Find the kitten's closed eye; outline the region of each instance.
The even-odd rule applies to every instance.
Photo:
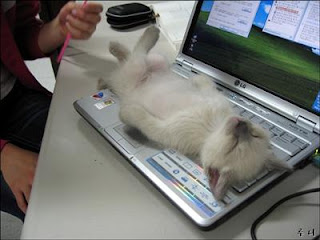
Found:
[[[252,125],[250,132],[251,136],[255,138],[263,139],[267,139],[267,135],[268,136],[261,127]]]
[[[251,133],[250,133],[252,137],[257,138],[262,138],[261,134],[260,136],[256,131],[251,131]]]
[[[237,146],[239,142],[239,138],[237,137],[235,137],[232,143],[230,148],[229,149],[226,153],[227,155],[231,153]]]

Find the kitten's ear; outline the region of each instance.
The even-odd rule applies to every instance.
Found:
[[[209,183],[211,191],[214,196],[217,200],[221,200],[224,196],[227,190],[231,183],[232,178],[230,172],[219,172],[219,170],[212,168],[210,168],[208,172],[209,179]]]
[[[267,159],[266,164],[267,169],[271,170],[275,169],[280,170],[293,171],[293,167],[288,164],[287,162],[280,160],[276,157],[274,153],[271,153],[269,158]]]

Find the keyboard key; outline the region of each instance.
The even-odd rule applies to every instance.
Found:
[[[255,116],[249,120],[252,120],[250,121],[256,124],[259,124],[263,122],[264,120],[262,118],[258,116]]]
[[[233,187],[234,189],[240,193],[241,193],[248,188],[248,185],[244,182],[240,182],[233,185]]]
[[[195,170],[192,170],[192,172],[194,175],[194,176],[198,177],[197,178],[201,176],[202,173],[197,169],[193,169]]]
[[[270,129],[271,132],[278,136],[280,136],[285,132],[283,130],[277,127],[273,127],[275,128]]]
[[[264,115],[269,115],[270,113],[270,112],[263,108],[258,106],[255,106],[255,110],[258,112],[262,113]]]
[[[244,109],[236,105],[233,107],[233,111],[234,110],[236,114],[241,115],[241,113],[245,111]]]
[[[233,201],[232,200],[228,195],[225,195],[224,199],[223,197],[223,201],[227,204],[229,204]]]
[[[216,212],[220,212],[224,206],[225,205],[221,202],[215,201],[217,200],[211,200],[213,201],[208,201],[207,205],[213,210]]]
[[[184,185],[188,182],[192,180],[191,179],[187,173],[180,168],[168,158],[163,154],[161,153],[151,158],[154,160],[163,168],[169,173],[176,179]]]
[[[292,143],[297,146],[301,149],[303,149],[307,147],[309,145],[307,143],[302,140],[298,139],[297,139],[292,142]]]
[[[295,145],[290,143],[284,139],[280,137],[275,137],[271,139],[271,143],[277,147],[288,153],[290,156],[294,156],[296,154],[300,151],[300,149],[299,147]]]
[[[256,176],[257,180],[263,179],[262,178],[269,174],[269,171],[267,169],[264,169]]]
[[[240,114],[240,115],[245,118],[249,119],[253,117],[254,116],[251,112],[247,111],[245,111]]]
[[[250,102],[243,98],[239,98],[239,102],[241,102],[248,106],[252,106],[254,104]]]
[[[185,161],[185,157],[182,155],[180,156],[177,152],[176,150],[172,149],[167,149],[162,152],[167,156],[172,159],[179,164],[181,163],[181,164]]]
[[[235,194],[230,191],[227,191],[227,192],[224,198],[223,197],[223,201],[227,204],[229,204],[234,201],[237,197]]]
[[[250,179],[252,180],[247,180],[245,181],[248,186],[252,186],[255,182],[256,183],[257,180],[255,179]]]
[[[186,162],[184,162],[183,165],[186,169],[191,169],[192,167],[192,165],[190,163]]]
[[[269,132],[269,137],[272,138],[277,135],[273,134],[275,133]]]
[[[177,151],[173,149],[167,149],[163,152],[166,153],[171,154],[175,154]]]
[[[170,149],[166,150],[165,149],[164,153],[167,157],[171,158],[177,164],[184,169],[200,183],[206,187],[208,189],[210,189],[207,177],[204,173],[202,169],[196,164],[191,160],[183,155],[182,155],[175,151]]]
[[[290,155],[289,154],[274,146],[272,146],[273,152],[278,159],[284,161],[288,161],[290,159]]]
[[[287,133],[284,133],[281,137],[288,141],[288,142],[292,142],[297,138],[291,134],[286,132]]]
[[[261,127],[267,130],[270,130],[273,126],[274,125],[266,121],[265,121],[261,123],[260,122]]]

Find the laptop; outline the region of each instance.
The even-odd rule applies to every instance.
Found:
[[[315,8],[319,9],[319,1],[269,1],[198,1],[194,7],[181,48],[171,69],[177,74],[187,78],[201,72],[210,76],[217,84],[218,88],[230,101],[235,111],[241,116],[261,126],[270,132],[272,148],[277,157],[295,167],[301,165],[319,146],[320,123],[319,118],[320,109],[319,30],[319,18],[315,19]],[[149,141],[137,130],[123,124],[119,118],[119,100],[115,94],[106,89],[74,101],[74,108],[138,170],[174,204],[200,228],[211,229],[224,221],[289,174],[284,172],[264,170],[249,182],[241,182],[229,188],[223,200],[217,202],[211,193],[207,179],[201,167],[192,160],[173,149],[161,149]]]

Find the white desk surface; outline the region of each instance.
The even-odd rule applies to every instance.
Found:
[[[89,41],[72,41],[61,63],[44,137],[28,210],[22,232],[22,239],[55,239],[59,238],[88,239],[108,238],[168,239],[250,239],[250,227],[254,220],[270,207],[274,203],[286,195],[302,190],[319,186],[319,169],[311,165],[293,174],[221,225],[210,231],[203,231],[198,228],[179,210],[168,201],[161,193],[138,172],[75,111],[72,104],[77,99],[95,92],[98,78],[107,76],[116,65],[116,61],[108,52],[108,44],[110,40],[118,40],[132,47],[145,28],[123,32],[112,30],[106,22],[104,14],[108,7],[122,2],[104,2],[103,18]],[[258,229],[257,238],[270,239],[311,239],[307,231],[314,229],[319,235],[319,194],[311,194],[290,201],[282,206],[264,221]],[[172,61],[176,55],[163,36],[152,51],[161,51]],[[304,232],[302,236],[297,233],[300,229]]]

